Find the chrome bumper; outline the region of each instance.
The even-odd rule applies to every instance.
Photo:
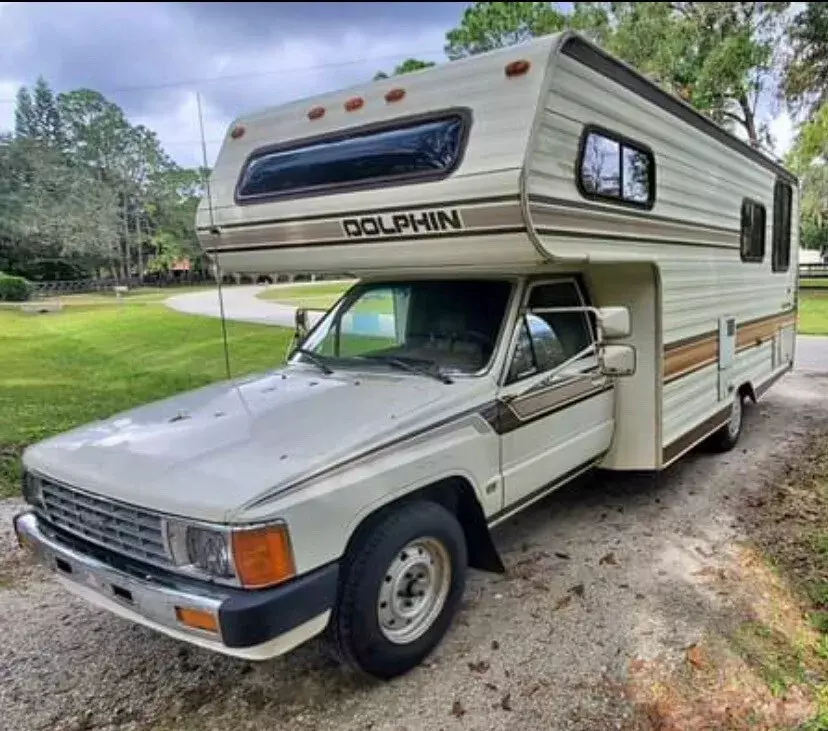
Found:
[[[325,629],[336,594],[338,565],[332,564],[273,589],[255,591],[216,587],[208,583],[157,575],[131,564],[127,573],[69,545],[32,511],[15,516],[14,525],[20,545],[30,553],[37,562],[49,569],[66,588],[90,602],[126,619],[144,625],[168,635],[221,653],[251,660],[264,660],[283,654]],[[198,629],[182,622],[179,617],[188,615],[188,610],[211,616],[213,629]]]
[[[82,554],[59,542],[40,522],[34,513],[28,512],[15,517],[15,528],[20,544],[42,565],[52,570],[66,587],[85,597],[91,592],[106,600],[106,604],[113,603],[141,616],[150,623],[217,642],[221,641],[220,626],[217,632],[193,629],[181,623],[177,617],[177,608],[207,612],[218,619],[218,611],[223,601],[223,597],[195,594],[160,585],[149,578],[142,580],[107,565],[91,556]]]

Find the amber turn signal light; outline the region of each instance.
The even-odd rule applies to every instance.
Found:
[[[323,117],[325,113],[325,107],[318,106],[313,108],[309,111],[307,115],[309,120],[313,121],[319,119]]]
[[[507,77],[512,77],[522,75],[528,72],[531,65],[529,61],[521,59],[522,60],[517,60],[510,63],[505,67],[505,73]]]
[[[202,610],[175,606],[176,617],[180,623],[188,627],[218,634],[218,621],[216,616],[212,613]]]
[[[245,129],[242,125],[238,125],[233,128],[230,133],[230,137],[235,140],[240,139],[245,133]]]
[[[237,576],[243,586],[250,588],[258,588],[275,585],[293,577],[295,573],[295,565],[290,540],[286,526],[280,524],[255,529],[235,531],[232,536],[233,557]]]

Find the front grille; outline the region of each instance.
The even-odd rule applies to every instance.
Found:
[[[164,567],[173,565],[164,547],[161,518],[151,512],[91,495],[54,482],[46,478],[38,478],[40,482],[41,502],[47,517],[54,525],[81,537],[117,552],[138,559],[145,560]]]

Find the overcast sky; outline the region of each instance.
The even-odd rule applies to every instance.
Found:
[[[467,3],[443,2],[364,2],[248,3],[244,2],[166,3],[0,3],[0,130],[13,127],[13,98],[20,84],[31,85],[42,74],[57,92],[83,87],[98,90],[120,105],[134,123],[142,123],[157,131],[166,150],[183,165],[197,165],[201,158],[195,91],[201,91],[211,163],[230,120],[243,112],[355,84],[411,56],[441,62],[446,31],[457,24]],[[782,153],[791,142],[791,123],[784,114],[771,123]]]

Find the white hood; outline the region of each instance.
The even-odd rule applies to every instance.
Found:
[[[485,379],[459,379],[448,385],[425,376],[378,372],[369,374],[340,371],[327,377],[308,366],[295,366],[267,374],[214,385],[141,407],[54,437],[30,447],[23,456],[26,467],[80,489],[166,513],[211,521],[222,521],[237,508],[259,496],[439,418],[468,405],[474,391],[486,391]]]

